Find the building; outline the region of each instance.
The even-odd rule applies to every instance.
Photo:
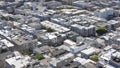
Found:
[[[67,28],[62,26],[49,21],[45,21],[41,22],[41,25],[47,28],[50,28],[58,32],[62,33],[70,31],[71,30]]]
[[[4,0],[7,2],[15,2],[15,0]]]
[[[74,58],[74,54],[70,53],[66,54],[58,58],[52,58],[50,62],[49,62],[52,68],[53,66],[53,68],[59,66],[58,62],[59,63],[62,64],[60,62],[64,61],[65,60],[70,58]]]
[[[115,28],[118,28],[120,24],[118,23],[120,22],[113,20],[111,20],[107,22],[106,26],[108,31],[115,30],[117,29]]]
[[[39,34],[38,39],[44,44],[53,45],[54,46],[61,45],[66,38],[66,35],[65,34],[61,34],[57,32],[53,32],[51,33],[47,33]]]
[[[54,1],[45,2],[44,5],[47,6],[48,9],[55,9],[57,7],[62,5],[62,3],[57,1],[52,0]]]
[[[85,44],[79,44],[76,46],[70,46],[70,52],[74,54],[75,54],[87,48],[87,45]]]
[[[101,52],[102,54],[99,59],[99,64],[97,64],[98,66],[108,68],[119,68],[120,67],[118,62],[115,61],[119,55],[119,52],[118,52],[110,46],[106,46],[108,47],[105,47],[103,52]],[[116,59],[115,60],[115,58],[116,58]],[[118,61],[119,61],[119,60],[118,59]]]
[[[89,62],[88,60],[80,57],[77,57],[73,59],[73,61],[77,61],[78,62],[82,65],[84,65]]]
[[[88,58],[93,55],[97,52],[99,53],[99,49],[93,48],[95,47],[92,47],[85,49],[81,51],[81,56],[85,58]]]
[[[64,55],[68,53],[66,50],[60,49],[54,49],[51,53],[52,57],[58,58],[59,57]]]
[[[33,54],[45,54],[50,52],[51,48],[49,46],[45,45],[43,46],[39,47],[41,48],[37,47],[33,49]]]
[[[115,12],[114,9],[110,8],[105,8],[98,11],[95,11],[94,15],[98,17],[108,19],[108,17],[113,16],[114,16]]]
[[[26,36],[16,37],[11,40],[16,44],[15,49],[19,51],[23,51],[24,50],[25,51],[36,47],[37,45],[37,39],[34,39],[32,36],[28,35]]]
[[[5,39],[3,39],[0,41],[4,43],[4,45],[6,45],[9,51],[13,51],[14,49],[14,44]]]
[[[21,55],[17,50],[16,52],[15,50],[14,55],[13,57],[8,57],[10,58],[5,59],[6,64],[6,68],[22,68],[26,67],[31,63],[30,60],[31,58],[29,56],[25,56]]]
[[[75,1],[75,3],[74,1],[72,5],[83,8],[87,8],[89,5],[89,4],[83,1]]]
[[[120,36],[118,35],[116,36],[110,37],[108,40],[108,44],[113,44],[120,45]]]
[[[83,41],[86,40],[82,37],[80,36],[76,38],[76,42],[79,43],[85,42]]]
[[[109,64],[117,68],[119,68],[120,66],[120,52],[116,52],[112,54],[111,59],[109,62]]]
[[[79,67],[77,68],[81,67],[79,68],[84,68],[79,62],[75,61],[74,62],[72,58],[67,58],[69,59],[66,59],[58,63],[57,64],[57,68],[74,68]]]
[[[86,26],[82,26],[77,24],[73,24],[72,26],[71,24],[71,30],[72,30],[78,33],[82,36],[95,36],[95,32],[97,32],[95,30],[95,26],[94,25]]]
[[[64,41],[64,45],[69,46],[74,46],[78,45],[74,42],[68,39]]]

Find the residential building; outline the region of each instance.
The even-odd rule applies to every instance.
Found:
[[[62,33],[70,31],[70,29],[62,26],[49,21],[44,21],[40,23],[42,24],[41,25],[47,28],[50,28],[58,32]]]
[[[93,47],[91,47],[86,49],[85,49],[81,51],[81,56],[88,59],[89,57],[90,59],[90,56],[94,55],[96,51],[97,52],[99,53],[100,50]]]
[[[94,25],[86,26],[82,26],[77,24],[73,24],[72,26],[71,24],[71,30],[72,30],[78,33],[82,36],[95,36],[95,26]]]
[[[105,9],[100,9],[102,10],[97,11],[93,14],[95,14],[95,16],[102,18],[108,19],[108,18],[111,14],[113,17],[115,12],[114,9],[110,8],[103,8]]]
[[[25,56],[21,55],[18,51],[15,51],[14,54],[15,56],[7,58],[6,60],[5,58],[6,64],[7,67],[5,68],[20,68],[27,67],[27,64],[28,66],[31,62],[30,61],[31,58],[29,56]]]

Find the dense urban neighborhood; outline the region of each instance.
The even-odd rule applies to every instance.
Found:
[[[120,0],[0,0],[0,68],[120,68]]]

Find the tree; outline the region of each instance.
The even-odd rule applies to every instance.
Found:
[[[97,55],[93,55],[95,56],[91,56],[90,59],[96,62],[99,60],[99,56]]]
[[[106,33],[107,33],[107,29],[104,27],[99,27],[96,31],[98,35],[102,35]]]
[[[54,30],[50,28],[47,28],[47,32],[53,32]]]
[[[22,55],[31,55],[33,53],[30,51],[21,51]]]
[[[44,59],[44,58],[43,54],[39,54],[35,56],[36,58],[36,59],[40,60]]]

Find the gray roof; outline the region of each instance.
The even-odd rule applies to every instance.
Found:
[[[8,52],[0,54],[0,59],[3,60],[9,55],[12,55],[13,53],[9,51]]]

